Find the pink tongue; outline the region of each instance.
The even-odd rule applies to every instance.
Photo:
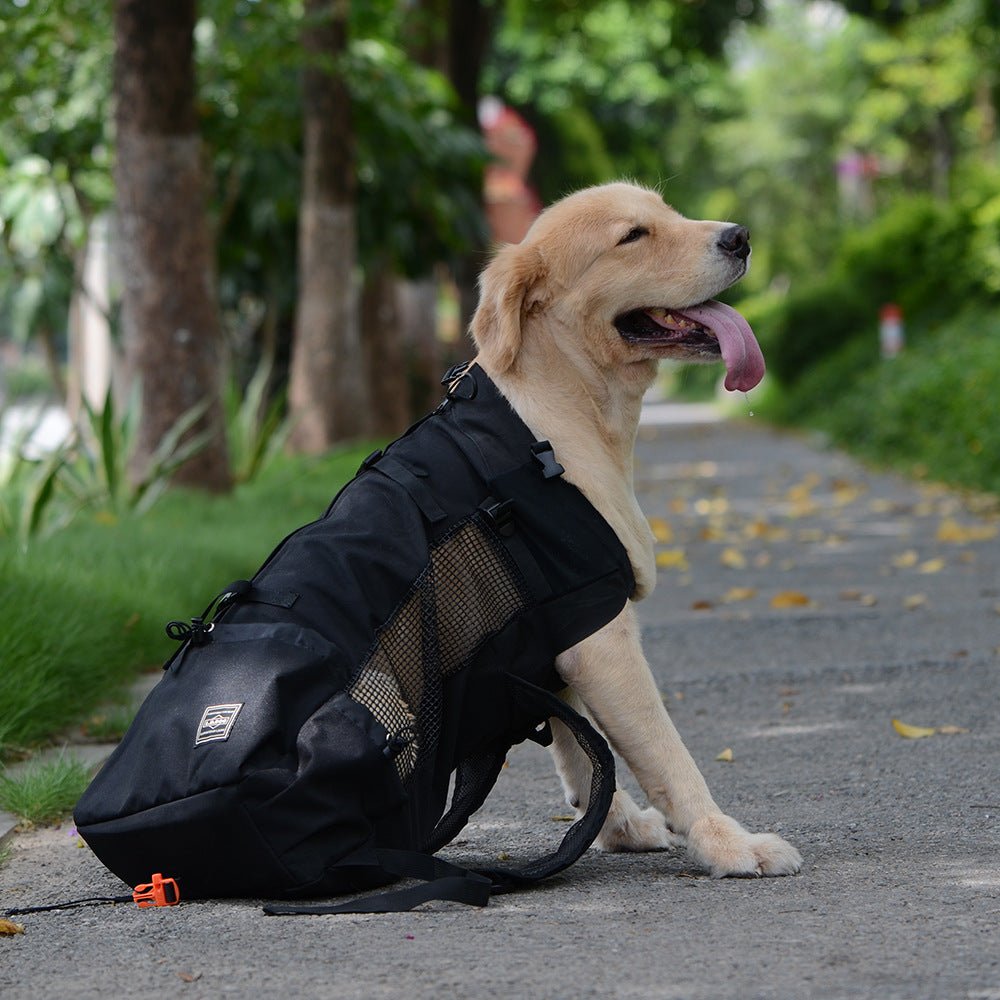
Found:
[[[712,331],[718,339],[727,371],[724,385],[727,390],[749,391],[762,380],[765,370],[765,362],[757,341],[748,323],[735,309],[715,300],[710,300],[700,305],[684,309],[683,315]]]

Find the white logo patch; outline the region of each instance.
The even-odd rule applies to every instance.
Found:
[[[234,704],[211,705],[205,708],[199,724],[195,742],[195,746],[212,741],[224,741],[229,738],[237,717],[244,703]]]

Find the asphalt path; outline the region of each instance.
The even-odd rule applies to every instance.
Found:
[[[153,994],[199,998],[275,993],[290,997],[771,998],[1000,998],[1000,596],[998,515],[986,502],[894,476],[873,473],[820,443],[771,429],[754,419],[719,424],[704,411],[661,412],[640,433],[636,482],[660,540],[659,587],[641,607],[647,653],[670,711],[721,805],[751,827],[778,831],[803,852],[805,869],[795,878],[712,881],[694,870],[682,854],[608,855],[590,850],[576,866],[537,890],[496,898],[482,911],[435,903],[415,913],[383,916],[264,917],[254,901],[181,904],[178,908],[139,911],[131,905],[65,910],[20,917],[25,933],[0,939],[0,995],[6,999]],[[515,749],[491,799],[445,856],[461,861],[525,858],[552,845],[565,828],[566,808],[545,751],[530,745]],[[124,890],[66,827],[17,833],[0,874],[0,908]],[[899,736],[891,720],[935,731],[919,740]]]

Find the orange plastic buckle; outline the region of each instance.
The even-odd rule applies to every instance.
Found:
[[[151,883],[136,885],[133,891],[133,899],[137,906],[141,908],[170,906],[177,905],[180,901],[180,895],[176,881],[172,878],[164,878],[161,873],[156,873],[151,876]]]

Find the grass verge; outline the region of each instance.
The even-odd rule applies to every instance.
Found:
[[[28,766],[24,772],[16,777],[10,777],[5,774],[0,775],[0,807],[19,818],[23,822],[33,825],[41,825],[55,822],[71,811],[90,781],[90,770],[85,764],[71,757],[62,757],[56,760]]]
[[[215,594],[233,580],[251,575],[286,533],[322,514],[337,489],[352,476],[368,447],[313,460],[279,459],[257,480],[222,498],[180,490],[172,491],[144,516],[82,513],[70,526],[48,538],[34,539],[25,551],[12,542],[0,540],[0,644],[0,758],[10,758],[42,744],[108,700],[125,699],[127,686],[142,668],[164,661],[175,646],[162,632],[165,621],[198,614]]]

